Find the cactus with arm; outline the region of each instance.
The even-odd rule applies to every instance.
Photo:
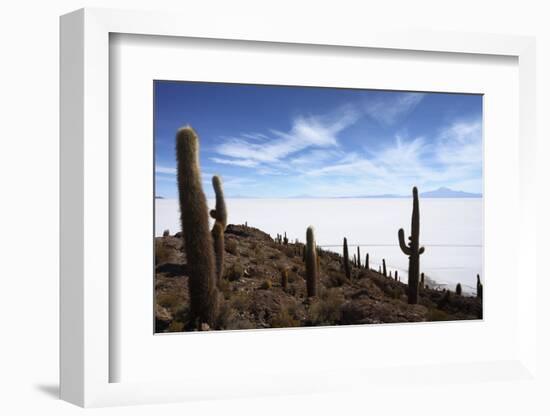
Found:
[[[409,258],[408,283],[408,304],[418,304],[419,273],[419,256],[424,253],[424,247],[419,247],[419,234],[420,228],[419,209],[418,192],[416,186],[413,189],[413,207],[411,227],[411,234],[408,239],[410,243],[406,244],[403,229],[399,229],[398,236],[400,248]]]
[[[190,317],[191,327],[202,329],[205,323],[212,327],[216,318],[217,308],[217,292],[215,278],[215,266],[212,237],[209,228],[207,201],[202,188],[199,160],[199,140],[194,130],[190,127],[184,127],[179,130],[176,137],[177,176],[182,234],[184,239],[189,279],[190,311]]]

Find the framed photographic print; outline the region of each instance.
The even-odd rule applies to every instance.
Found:
[[[307,33],[292,25],[283,32],[272,24],[228,22],[207,26],[170,14],[86,9],[61,17],[61,250],[61,397],[80,406],[97,406],[370,389],[382,395],[389,384],[406,398],[432,383],[517,382],[534,377],[536,283],[534,198],[534,40],[526,37],[366,30],[360,36],[347,30],[329,34],[315,22]]]
[[[482,95],[411,92],[355,89],[192,82],[155,81],[155,332],[179,332],[187,330],[252,329],[482,319],[482,154]],[[407,223],[407,239],[400,223]],[[201,232],[204,244],[197,243]],[[194,212],[200,203],[202,212]]]

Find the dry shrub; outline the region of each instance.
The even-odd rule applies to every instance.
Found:
[[[281,328],[296,327],[301,326],[300,321],[297,319],[289,308],[282,308],[278,314],[272,319],[271,324],[272,328]]]
[[[310,306],[308,313],[308,319],[312,325],[332,325],[337,324],[341,321],[342,315],[342,306],[345,300],[343,294],[337,289],[332,288],[327,290],[323,290],[319,299]]]
[[[234,239],[232,239],[226,238],[225,243],[225,251],[233,255],[238,255],[238,245],[236,240]]]
[[[271,279],[267,279],[263,281],[259,288],[263,290],[268,290],[272,288],[272,283]]]
[[[170,262],[172,259],[172,252],[173,250],[163,243],[161,239],[156,239],[155,242],[155,263],[156,265]]]
[[[165,308],[170,309],[172,310],[178,308],[176,307],[181,306],[182,301],[181,297],[173,293],[159,293],[156,297],[157,303],[161,306]]]
[[[245,292],[238,292],[240,293],[235,293],[231,298],[231,306],[235,309],[240,312],[244,312],[248,310],[250,306],[251,300],[249,295]]]
[[[449,315],[445,312],[435,308],[433,308],[428,311],[427,320],[428,321],[446,321],[450,319]]]
[[[225,276],[229,281],[234,281],[238,280],[242,277],[244,273],[244,269],[241,263],[237,261],[230,268],[226,269]]]

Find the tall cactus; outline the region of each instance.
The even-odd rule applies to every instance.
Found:
[[[347,238],[344,237],[343,244],[343,260],[344,264],[343,264],[346,277],[349,279],[351,278],[351,274],[349,260],[349,254],[348,249]]]
[[[360,269],[361,267],[361,259],[360,248],[358,244],[357,249],[357,265]]]
[[[383,261],[383,274],[386,278],[387,277],[387,273],[386,262],[384,258]]]
[[[222,279],[223,273],[225,248],[224,247],[224,233],[227,223],[227,212],[221,180],[219,176],[213,176],[212,183],[214,189],[216,201],[216,208],[210,211],[210,216],[216,220],[211,232],[214,244],[215,259],[216,267],[216,274],[218,283]]]
[[[483,293],[483,284],[481,283],[480,276],[481,275],[477,274],[477,279],[476,296],[477,298],[482,299]]]
[[[190,312],[191,326],[201,329],[207,324],[213,326],[217,311],[217,291],[215,281],[215,267],[212,236],[209,229],[207,201],[202,188],[199,160],[199,140],[194,130],[190,126],[179,129],[176,138],[177,173],[181,224],[185,247],[189,280]]]
[[[317,295],[318,266],[317,259],[317,255],[316,246],[313,227],[311,226],[307,228],[306,237],[306,262],[305,266],[306,270],[306,275],[307,297],[313,297]]]
[[[418,191],[416,187],[413,187],[413,207],[411,229],[411,234],[408,239],[409,241],[408,246],[405,242],[404,233],[404,229],[399,229],[398,233],[399,245],[404,254],[409,255],[408,286],[408,304],[418,304],[419,274],[419,256],[424,253],[425,248],[419,246],[420,223],[419,214],[419,210]]]
[[[368,271],[370,269],[369,258],[369,253],[366,254],[365,263],[365,269]]]

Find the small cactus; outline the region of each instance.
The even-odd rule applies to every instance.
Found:
[[[462,294],[462,287],[460,283],[459,282],[456,286],[456,291],[455,289],[456,295],[461,296]]]
[[[288,271],[285,267],[281,272],[281,285],[284,291],[287,291],[288,287]]]
[[[211,210],[210,213],[211,217],[213,218],[222,225],[222,231],[225,231],[227,224],[227,212],[221,180],[219,176],[213,176],[212,180],[212,184],[215,192],[216,201],[216,205],[215,209]]]
[[[369,253],[366,254],[365,263],[365,269],[368,270],[370,269],[369,258]]]
[[[163,237],[169,237],[170,235],[170,233],[168,229],[167,229],[163,231]]]
[[[288,245],[288,240],[286,232],[284,233],[284,237],[283,241],[284,245]]]
[[[318,272],[317,257],[316,246],[313,227],[311,226],[307,228],[306,239],[306,269],[306,275],[307,297],[313,297],[317,295],[317,288]]]
[[[387,271],[385,259],[383,259],[383,274],[386,278],[387,276]]]
[[[409,255],[408,286],[408,304],[418,304],[419,272],[419,256],[424,253],[424,247],[419,247],[419,235],[420,227],[419,210],[418,191],[415,186],[413,189],[413,207],[411,229],[411,233],[408,244],[405,243],[404,230],[399,228],[398,235],[399,245],[404,254]]]
[[[351,278],[351,274],[349,260],[349,254],[348,249],[347,238],[344,237],[343,244],[343,261],[344,271],[347,278],[349,279]]]
[[[361,259],[360,248],[358,244],[357,249],[357,267],[361,268]]]
[[[424,272],[421,273],[420,283],[420,287],[423,288],[424,288],[425,284],[425,281]]]
[[[202,188],[199,160],[199,140],[194,130],[190,127],[184,127],[179,130],[176,137],[177,176],[182,234],[185,242],[189,282],[190,312],[191,326],[201,329],[205,323],[212,328],[217,312],[216,270],[213,249],[213,243],[211,233],[209,229],[207,201]]]
[[[357,265],[357,259],[355,254],[353,255],[353,259],[352,263],[355,268]]]

